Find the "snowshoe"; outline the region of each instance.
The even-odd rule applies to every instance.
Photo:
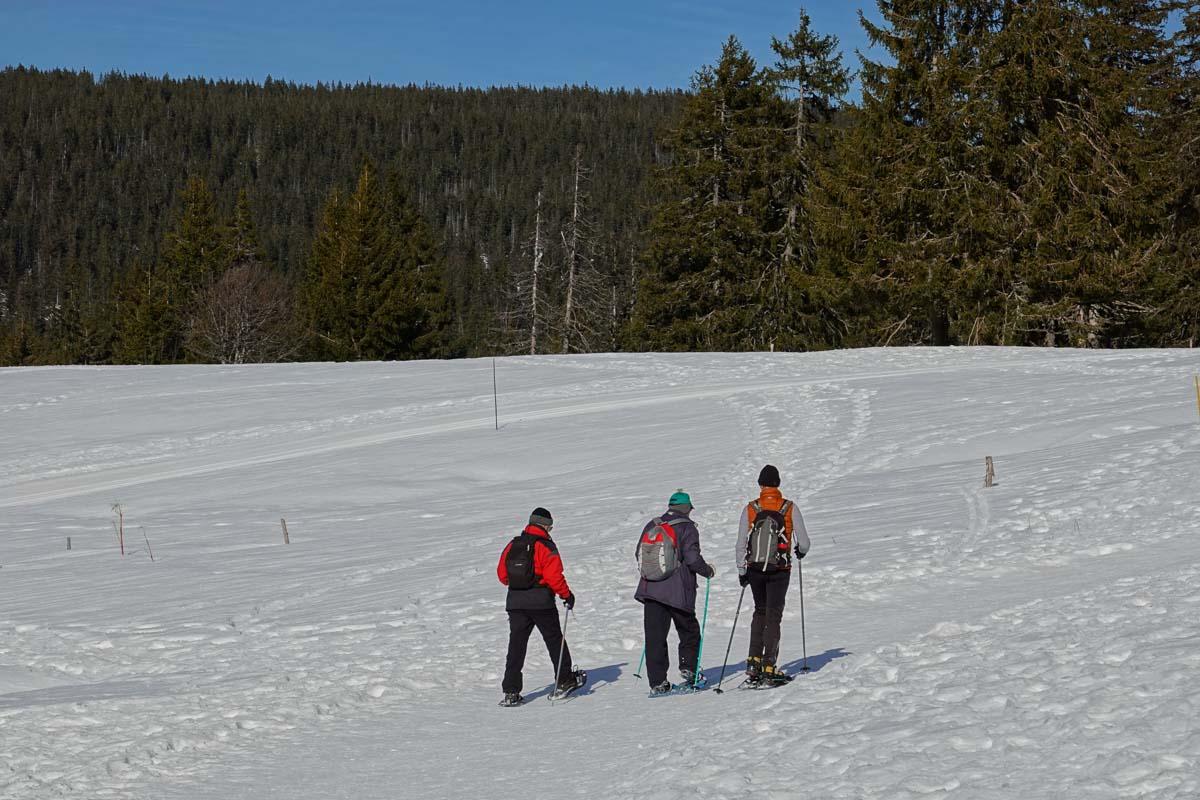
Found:
[[[650,697],[656,697],[665,696],[671,694],[674,688],[669,681],[663,681],[661,684],[651,687]]]
[[[522,696],[518,693],[506,693],[498,705],[502,707],[515,707],[523,704],[524,700]]]
[[[586,672],[579,669],[575,669],[568,678],[561,682],[551,694],[549,699],[552,701],[563,699],[585,685],[587,677]]]

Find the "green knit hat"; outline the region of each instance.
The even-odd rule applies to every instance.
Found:
[[[670,496],[668,504],[670,506],[687,506],[692,507],[690,495],[682,490],[678,490]]]

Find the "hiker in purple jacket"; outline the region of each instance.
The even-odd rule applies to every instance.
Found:
[[[697,575],[710,579],[715,576],[715,569],[702,558],[698,528],[689,516],[693,508],[689,495],[681,490],[670,496],[668,512],[645,525],[643,536],[652,531],[660,520],[673,533],[678,565],[668,576],[660,580],[641,578],[634,598],[644,605],[644,621],[647,675],[654,694],[670,691],[672,685],[667,679],[669,664],[667,637],[672,622],[679,638],[678,665],[683,681],[692,684],[699,654],[700,628],[695,611],[697,592]],[[639,536],[639,551],[643,540]]]

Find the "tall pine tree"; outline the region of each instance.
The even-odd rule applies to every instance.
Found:
[[[693,94],[685,103],[679,123],[667,138],[671,161],[658,175],[661,201],[655,206],[634,315],[627,336],[631,347],[671,350],[729,350],[766,349],[775,339],[777,322],[761,312],[770,298],[780,291],[779,271],[774,269],[773,236],[785,226],[786,213],[771,182],[774,161],[786,150],[787,109],[771,81],[736,39],[730,36],[716,65],[699,70],[693,81]]]
[[[369,163],[362,167],[354,193],[346,196],[336,190],[327,202],[313,247],[308,275],[301,299],[304,318],[310,334],[313,357],[335,360],[387,360],[447,355],[448,312],[441,267],[435,246],[420,216],[404,200],[396,183],[384,186]]]

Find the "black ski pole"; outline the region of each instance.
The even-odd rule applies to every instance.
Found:
[[[810,671],[807,662],[805,618],[803,582],[802,559],[797,559],[799,583],[802,629],[803,666],[801,672],[806,673]]]
[[[562,661],[566,646],[566,635],[567,627],[571,613],[571,608],[566,608],[564,614],[564,619],[562,629],[562,642],[560,646],[560,653],[556,664],[555,679],[555,687],[554,692],[558,691],[561,679],[561,669]]]
[[[740,610],[747,586],[743,586],[735,614],[735,619],[733,624],[725,658],[718,683],[713,692],[719,694],[724,692],[720,687],[723,681],[727,666],[738,619],[740,615]]]

